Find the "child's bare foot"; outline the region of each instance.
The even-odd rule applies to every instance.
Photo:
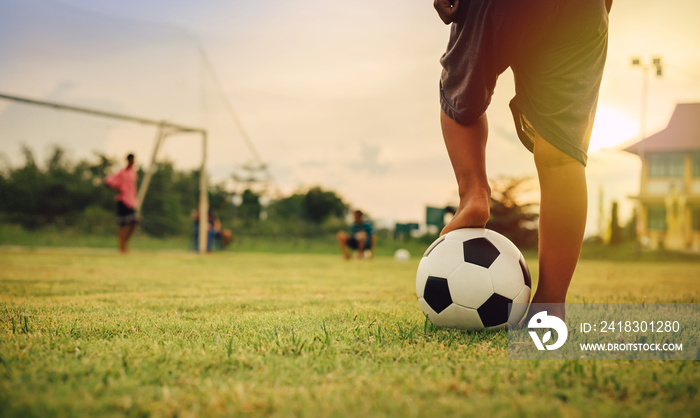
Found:
[[[555,298],[544,298],[539,296],[536,291],[529,308],[527,314],[520,322],[518,326],[522,328],[527,326],[531,318],[539,312],[546,311],[548,316],[555,316],[563,320],[565,319],[565,299],[556,298],[557,300],[561,300],[561,302],[554,302]]]
[[[462,228],[483,228],[488,221],[490,214],[490,188],[483,188],[475,191],[461,200],[459,207],[451,221],[443,228],[440,235],[446,234],[451,231]]]

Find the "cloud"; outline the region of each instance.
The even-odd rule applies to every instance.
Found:
[[[360,157],[360,162],[351,162],[346,165],[351,169],[357,171],[365,171],[373,175],[382,175],[388,172],[390,168],[390,164],[381,163],[379,159],[381,152],[381,145],[369,145],[365,143],[361,144]]]

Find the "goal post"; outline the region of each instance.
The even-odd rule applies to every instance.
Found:
[[[158,127],[150,160],[150,165],[143,178],[138,191],[137,213],[140,213],[141,207],[145,198],[151,180],[157,169],[157,155],[167,136],[178,133],[186,133],[190,132],[199,133],[202,139],[202,161],[200,167],[198,210],[199,216],[197,249],[201,253],[207,252],[208,236],[207,232],[209,227],[208,222],[209,203],[208,200],[208,183],[206,174],[207,134],[206,130],[195,130],[173,129],[173,127],[165,122],[158,123]]]
[[[191,127],[165,121],[161,121],[82,107],[53,102],[37,100],[0,93],[0,98],[21,103],[80,113],[99,117],[119,120],[153,126],[157,127],[156,136],[149,166],[137,192],[138,200],[136,211],[140,212],[151,179],[157,168],[157,154],[162,144],[168,135],[179,133],[192,133],[200,135],[202,140],[202,160],[200,168],[200,180],[199,184],[200,192],[198,209],[199,215],[198,251],[206,254],[208,235],[208,212],[209,208],[206,170],[207,150],[207,132],[204,128]]]
[[[209,209],[208,194],[206,171],[207,139],[207,134],[204,130],[201,132],[202,140],[202,161],[200,171],[200,187],[199,210],[199,227],[198,246],[199,252],[203,254],[207,252],[208,230],[208,213]]]
[[[150,164],[140,185],[138,191],[136,212],[140,213],[143,202],[151,180],[157,168],[157,155],[161,145],[164,141],[167,134],[163,123],[158,125],[154,142],[153,150],[151,154]]]

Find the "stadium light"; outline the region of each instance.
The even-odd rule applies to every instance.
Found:
[[[662,57],[658,56],[652,57],[651,64],[645,64],[640,57],[635,56],[631,58],[631,66],[641,68],[643,72],[642,83],[642,94],[640,118],[640,139],[643,140],[646,136],[646,122],[648,95],[649,71],[653,68],[657,77],[663,76],[663,68]]]

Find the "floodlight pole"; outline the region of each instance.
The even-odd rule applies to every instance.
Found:
[[[663,74],[663,70],[662,57],[656,56],[652,58],[651,64],[644,63],[640,57],[633,57],[630,64],[634,67],[638,67],[643,70],[642,85],[642,94],[640,118],[640,141],[638,147],[638,154],[641,160],[642,164],[641,185],[644,190],[645,175],[644,174],[645,166],[649,169],[646,160],[644,141],[646,134],[648,100],[649,74],[650,68],[655,70],[656,77],[661,77]]]
[[[649,74],[649,70],[653,68],[655,71],[657,77],[661,77],[663,74],[663,66],[661,57],[653,57],[651,65],[642,63],[642,60],[638,57],[633,57],[630,64],[634,67],[639,67],[643,70],[642,85],[642,91],[640,119],[640,139],[643,140],[646,136],[646,125],[648,101]]]
[[[646,134],[648,100],[649,74],[649,70],[653,68],[657,77],[663,76],[663,66],[661,57],[657,56],[652,58],[651,65],[643,63],[640,57],[632,57],[631,62],[632,67],[640,67],[643,71],[642,80],[642,92],[640,118],[640,141],[638,144],[638,152],[642,165],[640,185],[640,197],[645,189],[645,166],[648,171],[649,166],[646,160],[644,141]],[[635,244],[635,254],[638,256],[641,250],[640,243],[641,236],[638,234]],[[637,216],[637,231],[643,230],[644,216]],[[643,206],[638,199],[636,205],[641,215]]]

